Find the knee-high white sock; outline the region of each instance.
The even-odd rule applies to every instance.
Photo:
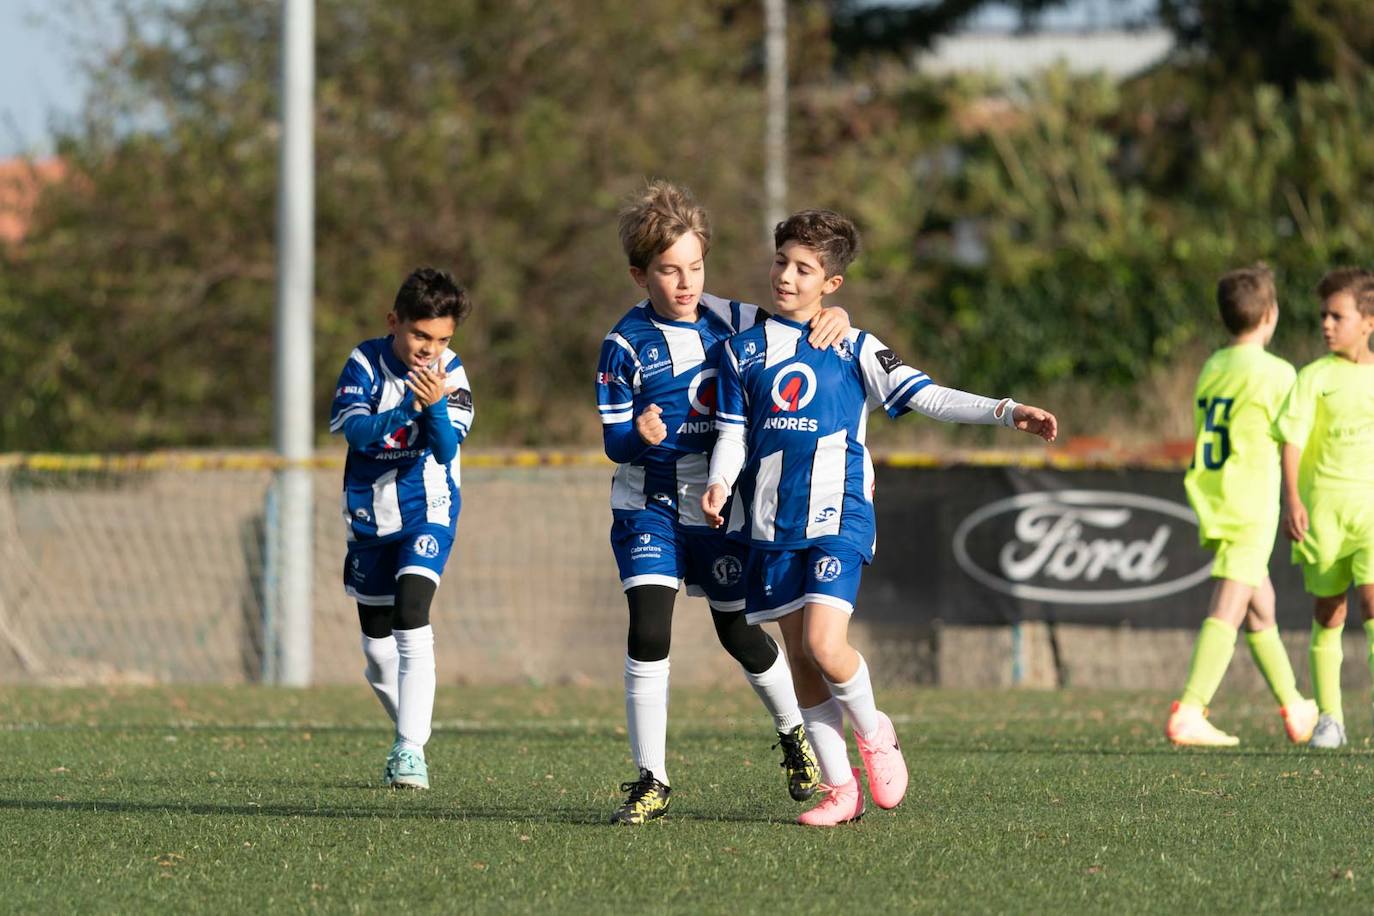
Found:
[[[783,652],[779,650],[777,657],[771,667],[757,674],[744,671],[746,678],[773,718],[776,730],[781,733],[789,732],[802,722],[790,670]]]
[[[667,658],[657,661],[640,661],[627,656],[624,676],[628,738],[637,767],[650,770],[656,779],[665,784],[669,784],[666,768],[666,730],[668,711],[670,662]]]
[[[362,649],[366,660],[365,677],[390,719],[395,723],[397,719],[398,676],[399,658],[396,640],[392,635],[382,638],[373,638],[362,633]]]
[[[867,740],[875,735],[879,726],[878,713],[866,661],[860,655],[858,670],[848,681],[838,684],[826,681],[833,696],[843,708],[855,730]]]
[[[397,737],[404,747],[421,751],[430,736],[436,683],[433,629],[429,625],[415,629],[394,631],[399,655]]]
[[[833,697],[816,706],[801,708],[800,712],[806,727],[807,734],[821,771],[823,783],[832,786],[847,785],[853,777],[843,731],[843,709]]]

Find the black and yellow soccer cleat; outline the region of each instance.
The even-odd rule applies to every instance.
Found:
[[[626,800],[611,817],[610,824],[638,825],[662,816],[667,813],[670,803],[670,787],[657,780],[648,769],[640,768],[638,781],[621,783],[620,790],[628,793]]]
[[[783,758],[780,765],[786,771],[789,794],[795,801],[804,801],[812,796],[820,783],[820,773],[803,725],[799,724],[789,732],[778,732],[779,741],[772,748],[782,748]]]

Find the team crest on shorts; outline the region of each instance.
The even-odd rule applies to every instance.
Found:
[[[642,544],[649,544],[653,536],[649,533],[644,533],[639,535],[639,539]]]
[[[716,559],[713,564],[712,571],[713,578],[722,586],[733,586],[739,582],[742,574],[742,566],[739,560],[731,555],[725,555]]]
[[[431,559],[437,557],[439,552],[439,545],[435,537],[427,533],[416,538],[413,545],[412,549],[415,554],[421,557]]]
[[[842,574],[843,568],[840,559],[834,556],[825,556],[817,561],[814,568],[814,578],[819,582],[826,583],[834,581]]]

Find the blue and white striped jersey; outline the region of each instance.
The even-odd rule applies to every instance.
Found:
[[[926,374],[907,365],[872,334],[854,329],[835,346],[820,351],[807,342],[807,326],[775,316],[726,342],[720,364],[716,420],[722,440],[744,437],[743,466],[727,527],[733,537],[763,548],[796,549],[809,545],[846,544],[871,560],[874,548],[873,465],[865,444],[867,413],[882,406],[893,418],[909,410],[912,397],[932,383]]]
[[[753,326],[761,312],[757,307],[703,293],[696,322],[666,321],[656,314],[647,299],[634,306],[615,326],[602,344],[595,382],[607,456],[620,465],[613,477],[611,503],[615,518],[627,518],[654,500],[675,511],[680,525],[706,526],[700,503],[705,486],[709,453],[716,436],[712,418],[716,401],[717,362],[722,342],[739,331]],[[651,404],[657,404],[668,433],[660,445],[647,447],[634,429],[633,420]]]
[[[465,370],[456,354],[446,348],[435,364],[444,368],[448,398],[419,413],[414,410],[414,396],[405,385],[407,366],[393,353],[391,336],[364,341],[353,350],[341,372],[331,409],[330,432],[341,433],[353,418],[370,418],[366,441],[355,443],[351,434],[344,475],[343,510],[349,539],[396,539],[420,524],[456,525],[459,506],[461,441],[467,436],[474,415],[471,391]],[[442,463],[434,454],[436,422],[450,425],[459,445],[454,445],[446,429],[443,436],[453,448],[453,459]]]

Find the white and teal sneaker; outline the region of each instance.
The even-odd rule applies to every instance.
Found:
[[[1321,714],[1308,743],[1309,747],[1321,749],[1336,749],[1345,745],[1347,741],[1342,723],[1329,714]]]
[[[430,789],[426,762],[423,753],[403,746],[398,741],[393,746],[387,758],[383,780],[385,785],[395,788]]]

